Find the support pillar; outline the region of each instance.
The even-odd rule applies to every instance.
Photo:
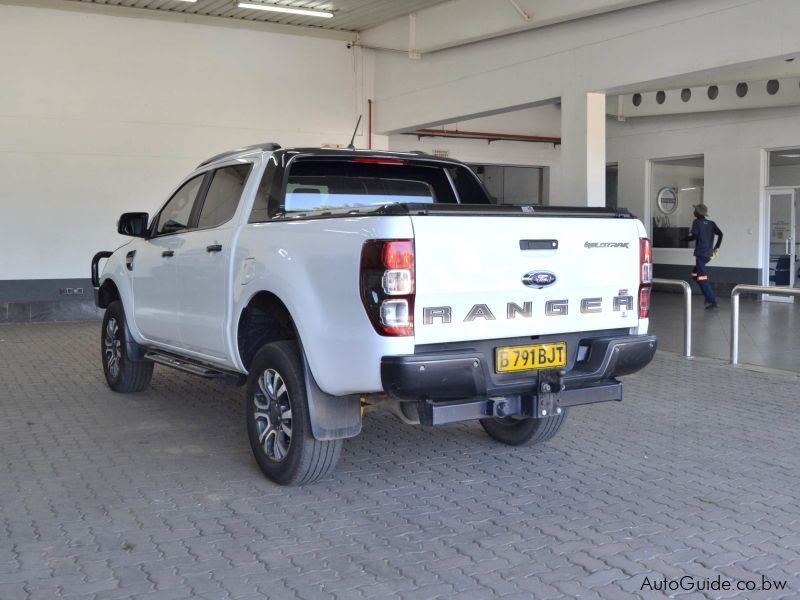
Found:
[[[568,92],[561,97],[561,179],[558,201],[553,204],[563,205],[605,207],[605,180],[606,160],[605,156],[606,132],[606,104],[605,93]]]

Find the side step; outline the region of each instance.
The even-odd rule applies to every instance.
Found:
[[[184,357],[159,351],[149,350],[145,353],[144,358],[160,364],[206,378],[221,379],[235,378],[237,379],[245,377],[242,374],[217,368],[207,364]]]

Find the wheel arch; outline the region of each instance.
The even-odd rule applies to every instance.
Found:
[[[299,342],[299,337],[295,323],[287,306],[276,294],[266,290],[262,290],[253,295],[238,315],[238,321],[236,327],[236,348],[242,365],[248,371],[253,359],[260,348],[268,343],[285,340],[295,340]]]
[[[122,302],[122,296],[116,284],[111,278],[107,278],[102,283],[98,291],[97,305],[100,308],[106,309],[113,301],[118,300]]]
[[[361,431],[361,416],[359,396],[354,394],[346,396],[333,396],[320,389],[309,365],[295,321],[285,303],[274,293],[264,290],[253,295],[239,314],[239,319],[236,328],[239,359],[246,370],[250,372],[250,365],[257,352],[266,344],[278,341],[292,340],[297,342],[300,350],[304,373],[312,433],[317,440],[332,440],[356,436]]]

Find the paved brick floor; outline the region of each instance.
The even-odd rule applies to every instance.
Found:
[[[643,374],[627,378],[625,403],[575,409],[560,437],[539,448],[509,448],[492,443],[474,423],[429,430],[404,426],[389,416],[369,416],[362,435],[348,444],[336,475],[311,487],[287,489],[272,485],[257,472],[244,434],[241,389],[222,387],[158,367],[151,391],[127,398],[106,390],[98,362],[98,323],[0,325],[0,598],[289,598],[635,598],[644,582],[684,576],[761,581],[761,575],[789,582],[784,592],[740,593],[739,598],[800,597],[800,497],[798,379],[754,373],[662,354]],[[689,597],[733,597],[734,592],[684,596]],[[643,598],[664,598],[664,593],[644,591]]]

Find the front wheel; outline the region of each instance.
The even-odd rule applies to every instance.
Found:
[[[301,485],[316,481],[328,475],[335,467],[341,454],[342,440],[321,441],[314,439],[311,428],[302,360],[298,343],[291,341],[280,341],[265,345],[252,360],[247,383],[246,422],[250,444],[259,467],[268,478],[281,485]]]
[[[102,324],[101,349],[105,378],[110,388],[116,392],[125,393],[139,392],[145,390],[149,385],[152,377],[154,364],[150,361],[133,361],[128,357],[126,347],[126,332],[124,310],[121,301],[114,301],[107,307]]]
[[[566,408],[560,414],[546,418],[536,419],[531,418],[517,419],[510,417],[481,419],[480,422],[486,432],[495,440],[508,445],[519,446],[517,445],[542,443],[551,439],[556,435],[563,425],[568,412]]]

